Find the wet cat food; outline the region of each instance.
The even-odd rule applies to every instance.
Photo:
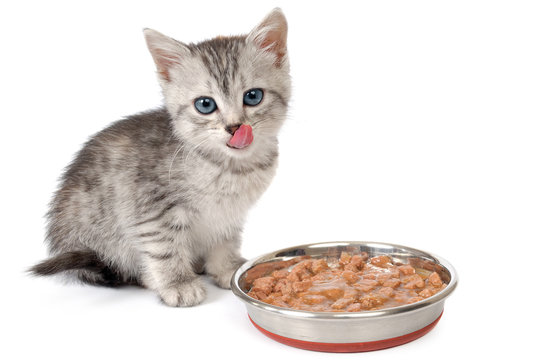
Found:
[[[249,282],[250,288],[248,295],[266,303],[281,307],[318,312],[353,312],[383,309],[417,302],[432,296],[447,287],[437,272],[414,267],[408,264],[399,264],[386,254],[369,258],[368,253],[353,254],[342,252],[339,258],[325,259],[309,259],[304,257],[299,261],[291,261],[265,264],[266,276],[251,278]],[[257,275],[262,274],[258,270]]]

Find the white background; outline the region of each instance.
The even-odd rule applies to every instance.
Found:
[[[462,356],[529,356],[535,344],[535,328],[524,329],[536,321],[536,256],[538,235],[538,10],[532,1],[327,1],[323,2],[245,1],[131,1],[1,2],[0,17],[1,220],[1,358],[84,359],[187,359],[195,357],[266,359],[275,357],[304,359],[361,357],[367,359],[421,358],[452,359]],[[417,341],[396,348],[358,355],[324,354],[295,349],[269,340],[250,325],[243,304],[229,291],[218,289],[207,280],[208,299],[194,308],[166,308],[151,291],[133,288],[118,290],[62,284],[55,280],[28,278],[23,270],[46,256],[44,215],[62,170],[87,138],[120,117],[160,105],[161,99],[154,68],[142,36],[142,28],[151,27],[185,42],[199,41],[217,35],[247,33],[275,6],[282,7],[289,21],[289,49],[294,92],[289,118],[281,134],[281,163],[274,182],[249,215],[242,250],[247,258],[302,243],[345,240],[393,242],[429,251],[448,259],[458,270],[461,284],[446,302],[444,316],[433,331]]]

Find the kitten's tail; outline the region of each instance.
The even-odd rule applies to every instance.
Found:
[[[50,275],[69,270],[83,269],[94,270],[92,271],[98,270],[104,265],[97,257],[95,252],[87,250],[88,251],[72,251],[59,254],[43,261],[35,265],[28,270],[35,275]]]
[[[52,275],[62,272],[72,270],[77,270],[77,276],[81,281],[95,285],[114,287],[125,285],[138,285],[135,279],[125,279],[116,271],[107,266],[97,255],[94,251],[88,250],[80,250],[78,251],[71,251],[58,254],[35,265],[28,270],[32,274],[41,276]]]

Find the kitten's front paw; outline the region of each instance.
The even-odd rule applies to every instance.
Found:
[[[239,258],[216,274],[212,274],[212,277],[216,285],[222,288],[227,289],[231,289],[231,281],[232,277],[238,267],[239,267],[247,260],[243,258]]]
[[[182,282],[168,288],[164,289],[158,291],[162,300],[166,305],[174,307],[185,307],[197,305],[203,301],[206,296],[206,292],[201,280],[197,278],[191,281]]]

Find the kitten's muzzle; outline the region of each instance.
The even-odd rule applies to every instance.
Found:
[[[236,149],[240,149],[244,148],[248,146],[252,143],[253,139],[252,127],[250,125],[242,124],[234,129],[232,128],[235,126],[230,126],[231,130],[227,132],[232,133],[232,137],[226,142],[228,146]]]
[[[238,130],[241,125],[239,122],[238,124],[230,125],[226,126],[226,130],[229,134],[234,135],[237,130]]]

